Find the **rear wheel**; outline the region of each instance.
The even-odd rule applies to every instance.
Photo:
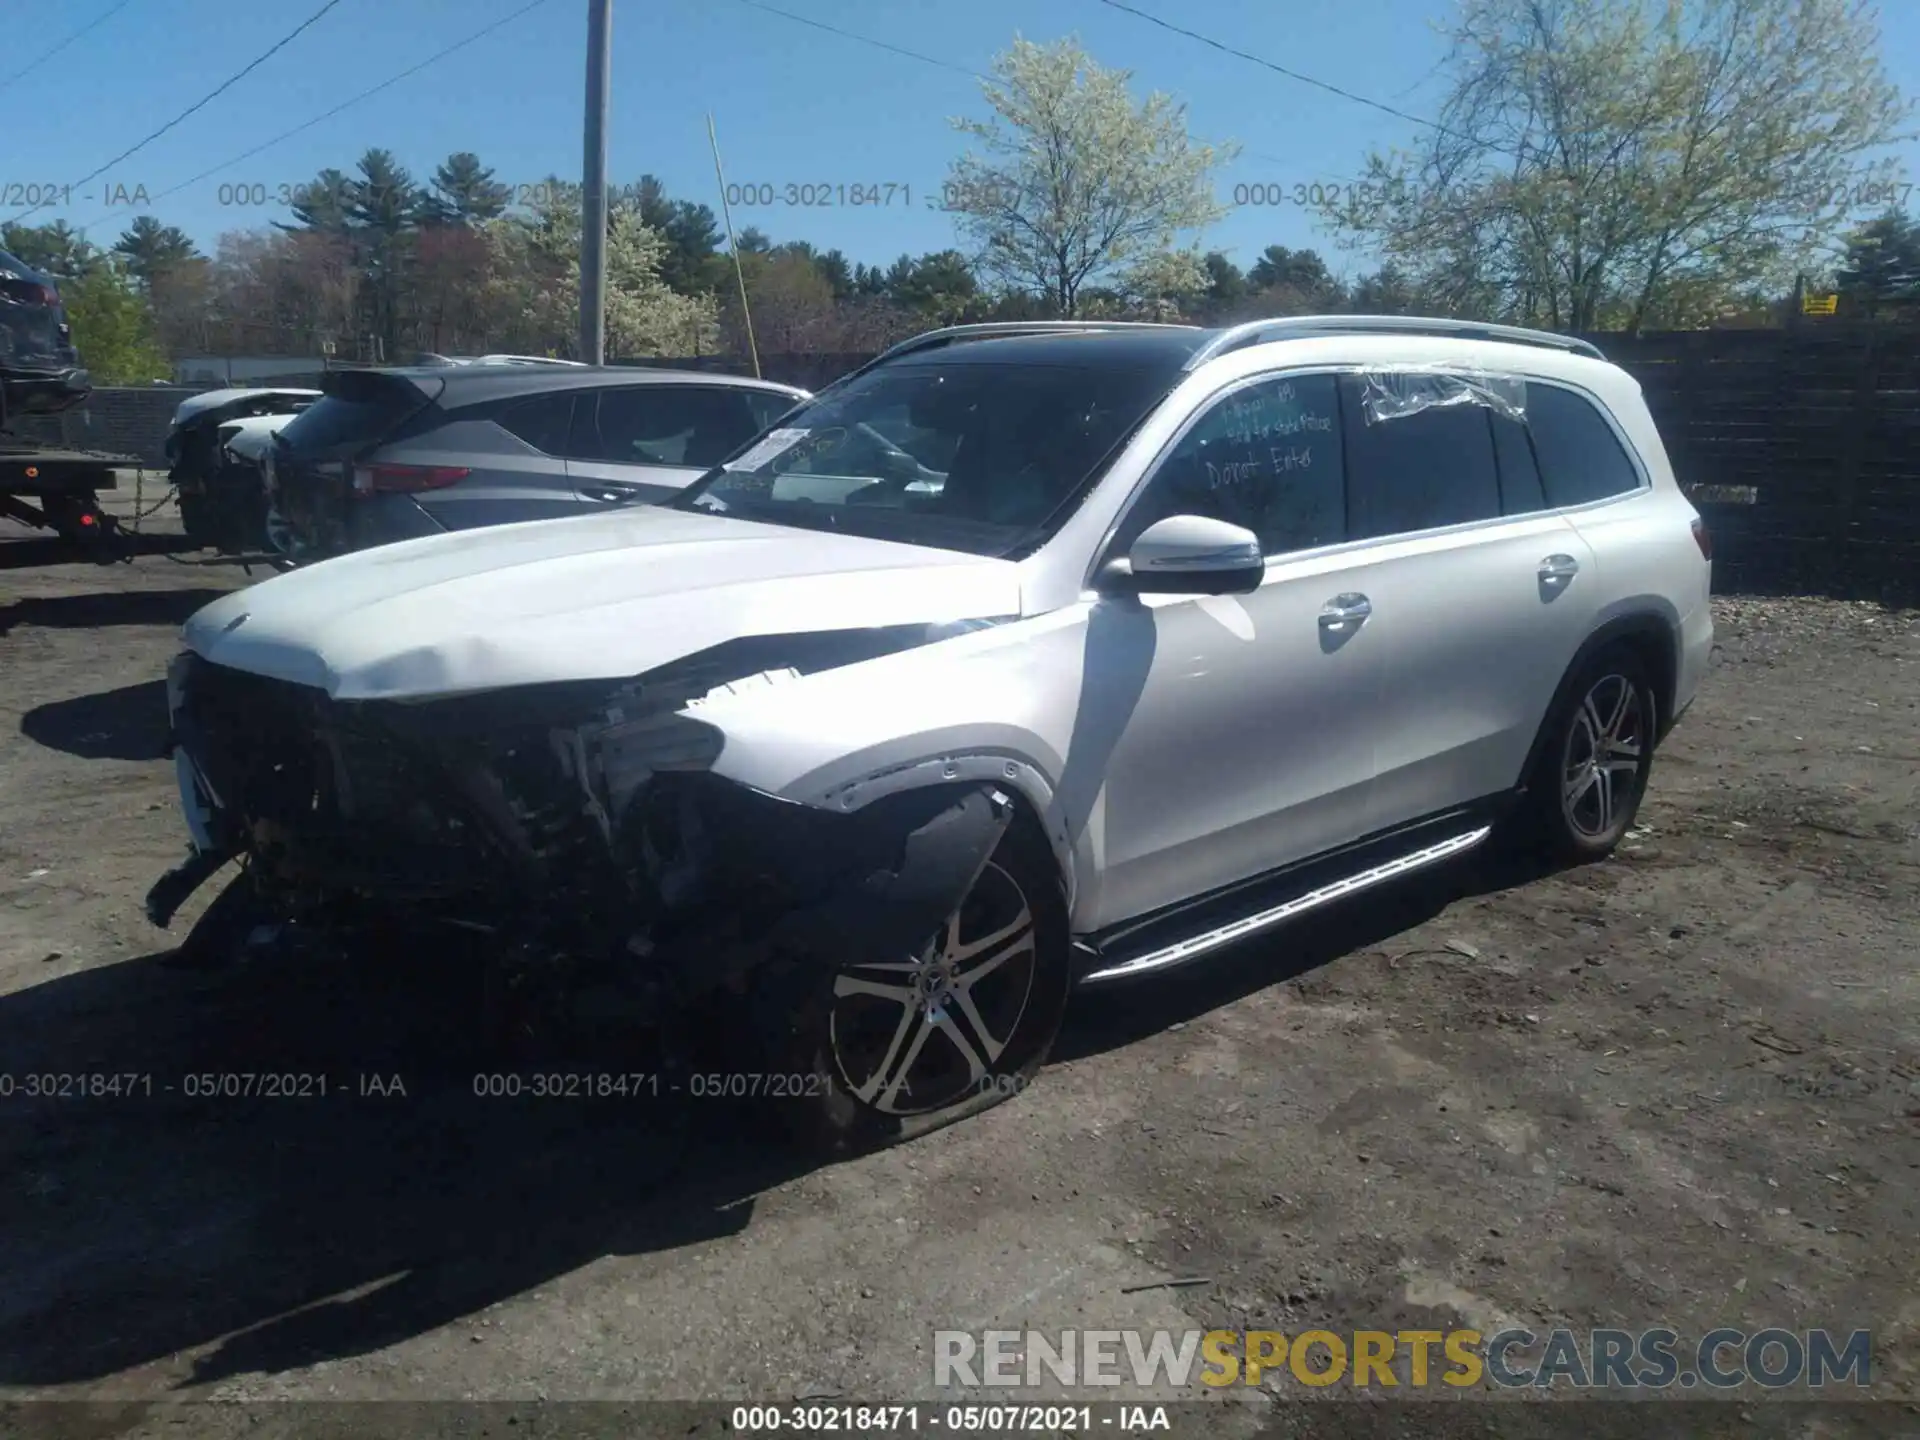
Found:
[[[965,897],[936,933],[909,955],[827,972],[803,1012],[795,1036],[800,1085],[795,1118],[802,1139],[831,1150],[846,1151],[917,1137],[1018,1094],[1040,1069],[1060,1027],[1069,985],[1067,918],[1057,867],[1035,828],[1020,817],[1007,831]]]
[[[1558,858],[1577,863],[1598,859],[1612,852],[1632,824],[1649,778],[1656,734],[1657,698],[1644,663],[1631,648],[1614,646],[1583,664],[1549,720],[1541,753],[1529,785],[1527,816],[1532,836]]]

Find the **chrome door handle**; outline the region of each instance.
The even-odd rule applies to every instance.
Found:
[[[1580,568],[1578,560],[1573,556],[1565,554],[1552,554],[1541,560],[1537,574],[1542,581],[1562,581],[1569,580],[1577,574]]]
[[[1347,624],[1362,622],[1371,615],[1370,599],[1363,594],[1344,593],[1334,597],[1325,604],[1319,614],[1319,622],[1323,628],[1336,629]]]
[[[642,493],[640,487],[615,484],[582,485],[579,492],[592,500],[610,503],[634,497]]]

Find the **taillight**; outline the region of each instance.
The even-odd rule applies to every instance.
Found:
[[[1696,516],[1691,523],[1693,536],[1704,560],[1710,562],[1712,558],[1712,546],[1710,533],[1702,519]]]
[[[358,495],[381,493],[408,493],[443,488],[458,483],[471,473],[468,467],[377,464],[355,466],[354,471],[353,492]]]

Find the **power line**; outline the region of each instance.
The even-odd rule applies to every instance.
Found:
[[[820,30],[901,56],[969,76],[977,80],[991,82],[991,77],[959,65],[850,31],[755,0],[736,0],[741,4]]]
[[[532,0],[520,8],[415,64],[324,112],[245,151],[221,161],[204,171],[152,196],[150,200],[162,199],[210,177],[229,166],[236,165],[307,130],[410,77],[551,1],[547,0]],[[81,234],[94,226],[119,218],[110,215],[97,218],[78,228]]]
[[[192,105],[130,147],[89,174],[72,183],[69,189],[85,184],[135,153],[205,106],[285,47],[339,4],[342,0],[325,0],[321,7],[294,29],[245,66]],[[14,223],[52,203],[50,199],[20,212],[8,223]]]
[[[1306,74],[1288,68],[1190,29],[1172,23],[1121,0],[1099,0],[1105,5],[1137,17],[1168,31],[1253,63],[1294,80],[1416,125],[1459,138],[1463,138],[1443,125]]]
[[[991,84],[1000,83],[995,77],[953,63],[788,11],[760,0],[735,0],[740,4],[859,43],[927,64],[965,75],[982,82]],[[1246,151],[1247,157],[1278,165],[1291,163],[1258,152]]]
[[[0,90],[7,88],[127,7],[133,0],[121,0],[95,19],[66,37],[18,71],[0,80]]]

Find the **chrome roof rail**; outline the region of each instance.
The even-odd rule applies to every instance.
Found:
[[[1200,332],[1205,328],[1190,324],[1109,320],[1080,321],[1059,320],[1053,321],[988,322],[943,327],[911,337],[889,348],[860,369],[912,353],[966,340],[1008,338],[1025,335],[1095,333],[1122,330],[1179,331]]]
[[[1426,336],[1481,340],[1549,348],[1604,360],[1604,354],[1592,343],[1571,336],[1507,325],[1453,319],[1364,315],[1325,315],[1288,317],[1246,322],[1218,331],[1188,359],[1185,368],[1190,371],[1220,355],[1255,344],[1342,334],[1368,334]]]

